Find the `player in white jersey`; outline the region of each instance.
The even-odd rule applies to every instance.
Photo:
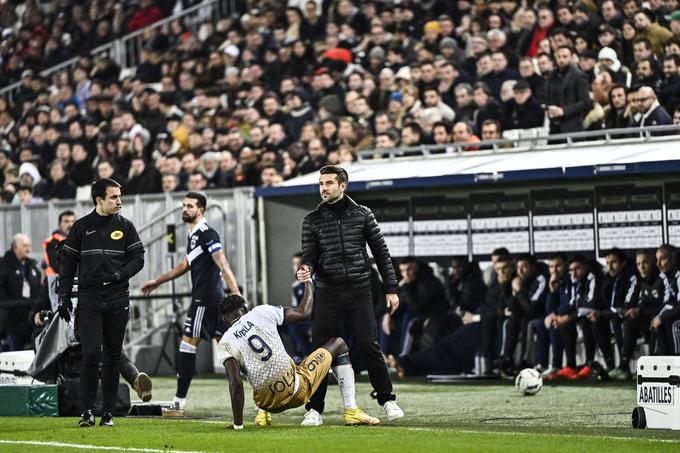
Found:
[[[297,366],[286,352],[276,327],[283,324],[294,324],[307,321],[311,318],[313,302],[313,283],[307,280],[302,303],[296,308],[286,308],[266,305],[258,306],[249,311],[242,296],[233,294],[226,297],[221,305],[222,316],[230,327],[219,342],[221,360],[227,372],[235,429],[243,429],[244,392],[241,377],[241,369],[245,372],[253,388],[253,398],[261,411],[278,412],[304,405],[316,390],[331,368],[338,381],[344,404],[344,422],[348,425],[375,425],[379,423],[379,419],[369,416],[356,406],[354,373],[350,363],[348,349],[342,338],[334,338],[313,352]],[[268,416],[266,425],[272,422]]]

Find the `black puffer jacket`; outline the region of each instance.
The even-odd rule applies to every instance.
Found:
[[[301,263],[311,267],[317,279],[317,287],[360,287],[369,284],[369,262],[365,244],[370,248],[383,281],[383,285],[386,293],[396,294],[398,287],[389,252],[375,217],[369,208],[359,205],[346,195],[348,204],[338,219],[324,201],[304,218],[302,229],[302,247],[303,255]]]

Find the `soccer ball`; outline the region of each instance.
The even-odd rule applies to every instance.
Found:
[[[515,377],[515,387],[520,394],[527,396],[536,394],[542,389],[542,376],[537,370],[530,368],[525,368]]]

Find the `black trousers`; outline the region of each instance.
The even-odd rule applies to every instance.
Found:
[[[679,353],[676,350],[676,342],[673,330],[673,324],[679,319],[673,318],[662,322],[656,332],[655,339],[656,337],[657,347],[655,353],[658,355],[673,355]]]
[[[392,393],[392,386],[376,334],[376,326],[370,287],[368,285],[361,288],[339,289],[317,288],[315,292],[315,300],[313,310],[312,350],[325,344],[329,339],[342,336],[344,320],[348,319],[352,327],[353,336],[365,362],[371,384],[376,392],[379,405],[396,398]],[[314,409],[322,414],[324,407],[324,402],[327,389],[327,380],[325,379],[306,405],[307,410]]]
[[[412,376],[432,374],[457,374],[470,372],[474,367],[475,353],[482,342],[482,323],[471,323],[460,327],[440,340],[432,348],[411,353],[401,358],[401,362],[407,375]]]
[[[649,344],[649,351],[652,356],[655,352],[657,335],[650,330],[651,318],[646,316],[640,316],[637,318],[625,318],[622,323],[623,345],[623,352],[619,367],[627,370],[638,339],[641,334],[646,338]]]
[[[81,383],[81,396],[86,409],[94,410],[97,389],[99,378],[99,362],[102,362],[101,378],[104,412],[112,412],[115,406],[119,382],[121,353],[125,329],[129,316],[129,298],[125,298],[109,301],[103,301],[98,299],[80,296],[76,312],[77,329],[83,352],[80,377]]]
[[[578,322],[583,334],[584,344],[586,355],[586,364],[593,364],[596,348],[599,347],[606,364],[609,369],[613,369],[615,366],[613,357],[613,353],[611,341],[612,334],[610,325],[608,320],[601,318],[596,321],[591,321],[584,317],[580,317]]]
[[[616,344],[618,352],[620,358],[623,354],[623,336],[622,329],[623,319],[616,314],[610,321],[610,326],[615,339]]]
[[[490,313],[481,315],[481,334],[480,345],[477,352],[486,359],[492,361],[496,359],[498,355],[500,338],[499,337],[499,333],[501,330],[501,317],[495,314]]]
[[[513,310],[512,315],[503,321],[503,339],[501,355],[504,359],[510,360],[514,362],[514,352],[519,341],[521,352],[520,357],[522,362],[527,362],[527,351],[529,347],[529,341],[531,341],[529,329],[529,325],[534,318],[530,316],[521,313],[517,310]]]

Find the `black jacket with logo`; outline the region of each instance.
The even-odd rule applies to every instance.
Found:
[[[60,262],[59,293],[62,298],[70,297],[74,277],[78,267],[78,287],[79,295],[96,296],[104,300],[127,296],[129,292],[128,280],[142,269],[144,262],[144,247],[132,222],[120,215],[101,216],[94,211],[76,221],[64,243]]]
[[[659,313],[664,306],[666,301],[669,301],[672,297],[672,290],[666,277],[657,270],[648,278],[640,278],[639,283],[640,287],[638,304],[637,306],[640,310],[642,316],[648,318],[652,318],[659,314]]]
[[[301,263],[311,267],[317,278],[317,287],[361,287],[369,284],[369,262],[365,244],[370,248],[381,276],[386,293],[397,294],[397,280],[389,252],[375,217],[369,208],[359,205],[346,195],[347,199],[347,206],[338,219],[324,201],[304,218],[302,229],[302,247],[303,255]]]

